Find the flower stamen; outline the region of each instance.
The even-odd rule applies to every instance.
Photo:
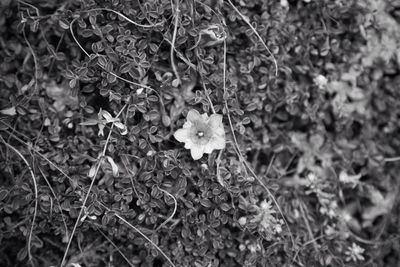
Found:
[[[204,136],[204,132],[203,131],[199,131],[198,133],[197,131],[197,136],[199,137],[203,137]]]

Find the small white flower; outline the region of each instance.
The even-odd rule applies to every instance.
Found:
[[[260,205],[263,212],[271,214],[271,213],[275,213],[275,212],[272,207],[271,201],[269,201],[263,200]]]
[[[318,76],[314,78],[314,83],[317,85],[319,89],[323,89],[326,88],[326,87],[328,83],[328,79],[326,77],[322,75],[318,75]]]
[[[325,229],[325,231],[324,231],[327,236],[334,236],[337,232],[335,228],[333,228],[335,227],[331,225],[327,225]]]
[[[252,253],[256,253],[256,252],[261,250],[261,248],[259,244],[257,243],[252,243],[247,246],[250,252]]]
[[[355,175],[350,175],[344,171],[341,171],[339,175],[339,179],[342,183],[351,185],[352,188],[354,188],[360,183],[360,179],[362,176],[361,174]]]
[[[206,171],[207,170],[209,169],[207,164],[203,163],[202,165],[201,163],[201,168]]]
[[[275,223],[274,228],[275,233],[280,234],[282,232],[282,228],[281,224],[276,224]]]
[[[196,160],[200,159],[204,153],[211,154],[213,150],[220,150],[225,148],[225,132],[222,120],[222,115],[218,114],[212,114],[210,117],[206,114],[201,114],[196,110],[193,109],[188,112],[186,121],[182,129],[178,129],[174,134],[174,137],[180,142],[185,142],[185,149],[190,149],[192,158]]]
[[[247,218],[245,217],[241,217],[240,219],[239,217],[238,223],[242,226],[244,226],[247,222]]]
[[[345,252],[346,256],[346,261],[352,261],[356,262],[359,261],[363,261],[365,260],[363,255],[362,255],[365,250],[365,249],[361,247],[354,243],[352,243],[352,246],[347,248],[349,249]]]
[[[98,134],[98,136],[104,136],[104,129],[107,123],[113,123],[115,127],[117,127],[120,131],[121,135],[126,135],[128,132],[127,127],[122,123],[121,123],[119,118],[114,118],[108,111],[100,109],[100,110],[98,114],[97,119],[90,119],[84,122],[80,123],[80,125],[88,126],[97,125],[99,129]]]
[[[315,183],[317,179],[317,178],[316,174],[312,173],[309,173],[307,176],[308,181],[311,183]]]
[[[257,210],[257,215],[256,213],[250,222],[259,224],[258,225],[260,230],[266,233],[278,233],[279,229],[280,228],[274,228],[281,223],[273,215],[277,212],[273,209],[272,204],[272,202],[270,201],[263,200],[260,204],[259,206],[255,205],[254,206]]]

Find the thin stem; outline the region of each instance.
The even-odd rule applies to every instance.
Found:
[[[26,5],[34,9],[38,17],[40,17],[39,9],[31,4],[21,0],[18,0],[19,3]]]
[[[214,106],[208,93],[208,90],[203,80],[202,83],[202,84],[204,88],[204,92],[210,105],[210,107],[213,113],[216,114],[216,112]]]
[[[307,229],[308,232],[310,237],[310,241],[312,241],[313,247],[315,252],[318,253],[318,247],[316,242],[309,222],[306,216],[305,209],[303,206],[304,204],[300,202],[299,204],[300,208],[300,211],[302,215],[304,221],[306,225]]]
[[[387,158],[384,159],[384,162],[393,162],[400,161],[400,156],[397,157]]]
[[[54,198],[55,198],[60,210],[60,212],[64,226],[66,232],[66,236],[69,237],[69,234],[65,218],[63,213],[62,210],[61,204],[50,183],[46,176],[40,167],[38,168],[50,190]]]
[[[163,104],[163,101],[159,93],[154,89],[146,85],[134,82],[121,77],[115,73],[111,71],[107,71],[104,67],[100,65],[100,67],[108,73],[121,80],[132,85],[133,85],[147,89],[153,92],[158,96],[161,103]],[[75,18],[71,21],[70,26],[70,31],[73,38],[75,42],[78,46],[83,52],[86,56],[90,58],[90,55],[83,47],[79,42],[76,37],[73,30],[73,25],[78,18]]]
[[[80,209],[79,213],[72,231],[70,236],[61,262],[60,267],[63,267],[71,244],[78,225],[81,217],[86,205],[86,203],[90,194],[90,192],[93,186],[96,179],[97,174],[99,170],[103,160],[103,158],[100,158],[99,162],[97,164],[94,176],[92,179],[88,192],[87,192]]]
[[[59,42],[58,40],[57,46],[55,50],[55,53],[57,53],[62,43],[64,36],[65,36],[65,32],[63,32],[61,36]],[[52,71],[54,66],[55,58],[52,58],[52,59],[49,69],[49,73],[48,71],[49,75],[50,75]]]
[[[175,197],[172,194],[165,190],[157,186],[158,189],[168,195],[173,199],[174,203],[174,209],[172,213],[160,226],[156,228],[155,232],[156,232],[163,227],[170,221],[171,221],[175,214],[177,210],[177,201]]]
[[[171,260],[156,244],[149,238],[145,235],[137,228],[127,221],[122,217],[119,214],[115,213],[114,212],[114,216],[115,216],[126,224],[138,233],[145,239],[155,247],[165,258],[171,265],[171,266],[176,267],[176,266]]]
[[[108,11],[118,15],[130,23],[136,26],[144,28],[152,28],[164,24],[164,22],[160,22],[155,24],[146,25],[137,23],[121,13],[112,9],[106,8],[92,8],[94,9],[87,10],[83,10],[80,12],[84,12],[99,11]]]
[[[89,197],[92,188],[96,179],[99,170],[103,162],[108,144],[114,127],[114,123],[112,123],[104,148],[99,158],[100,158],[97,164],[94,175],[91,182],[88,190],[82,204],[77,218],[73,229],[71,234],[65,251],[61,262],[60,267],[63,267],[73,238],[83,212],[86,206],[86,203]],[[117,113],[116,118],[118,118],[122,113],[125,108],[126,108],[127,104],[125,104],[118,114]]]
[[[174,55],[175,45],[177,32],[179,20],[180,11],[179,6],[179,0],[176,0],[175,3],[175,15],[174,13],[175,18],[174,25],[174,29],[172,37],[170,53],[170,57],[172,68],[177,80],[178,80],[178,86],[181,82],[181,81],[177,68],[175,64],[175,60]]]
[[[33,91],[30,95],[28,99],[28,102],[32,97],[33,95],[38,92],[38,75],[39,77],[38,70],[38,62],[37,57],[31,45],[26,36],[25,29],[22,30],[24,39],[28,46],[33,58],[34,64],[34,80],[35,86]],[[17,103],[19,104],[24,100],[22,100]]]
[[[243,15],[231,1],[232,0],[226,0],[232,7],[234,10],[243,20],[251,29],[258,38],[271,57],[274,63],[275,69],[275,76],[279,75],[278,74],[278,65],[276,60],[273,54],[270,50],[265,43],[262,38],[257,31],[252,25],[249,21],[249,19]]]
[[[34,188],[35,201],[34,212],[31,227],[29,232],[28,241],[28,257],[29,261],[33,266],[31,249],[31,244],[34,226],[37,214],[38,204],[38,192],[36,179],[33,171],[25,157],[14,147],[6,142],[3,138],[4,137],[0,136],[0,140],[9,148],[15,152],[23,161],[28,168],[29,171],[31,175]]]
[[[102,234],[104,238],[106,238],[108,242],[112,243],[111,244],[118,252],[131,267],[135,267],[135,265],[133,265],[130,261],[123,253],[113,241],[99,228],[96,225],[96,229]]]
[[[45,160],[67,178],[72,182],[72,178],[70,177],[59,167],[45,156],[32,147],[27,143],[12,133],[8,132],[10,131],[5,130],[5,132],[9,134],[10,138],[12,136],[13,138],[30,149],[31,149],[43,159]],[[142,231],[132,225],[119,215],[115,214],[113,215],[120,219],[130,227],[140,234],[142,236],[160,252],[167,260],[173,267],[175,267],[175,266],[167,255],[163,252],[159,246],[158,246],[148,238],[146,237]],[[110,212],[113,211],[100,201],[96,199],[96,202],[109,212]],[[78,185],[78,188],[85,192],[85,189]],[[7,126],[9,126],[9,125],[1,121],[0,122]],[[149,232],[153,231],[149,229],[145,229]],[[24,134],[18,133],[22,136]]]
[[[223,72],[223,77],[224,103],[229,123],[235,147],[236,147],[236,152],[242,164],[248,169],[251,174],[266,191],[273,201],[286,225],[288,229],[291,239],[293,247],[295,246],[294,238],[292,232],[288,223],[275,197],[272,193],[260,178],[256,175],[254,171],[245,159],[239,147],[234,130],[227,101],[227,97],[228,95],[226,87],[226,50],[227,52],[226,44],[226,40],[224,40],[224,48],[223,67],[224,65]]]

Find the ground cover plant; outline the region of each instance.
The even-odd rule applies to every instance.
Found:
[[[46,1],[1,0],[0,5],[0,266],[205,266],[398,266],[400,249],[398,226],[400,222],[398,203],[400,160],[400,4],[394,0],[285,0],[275,1],[253,0],[68,0]]]

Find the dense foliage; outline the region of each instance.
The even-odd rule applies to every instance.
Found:
[[[400,6],[397,1],[383,0],[287,0],[275,1],[253,0],[218,1],[122,0],[93,0],[23,1],[1,0],[0,8],[0,266],[59,266],[65,253],[65,266],[170,266],[169,261],[179,266],[398,266],[400,252],[398,227],[400,220],[398,206],[400,137]],[[184,124],[187,113],[193,109],[209,114],[222,114],[226,135],[226,148],[193,161],[189,150],[172,135]]]

